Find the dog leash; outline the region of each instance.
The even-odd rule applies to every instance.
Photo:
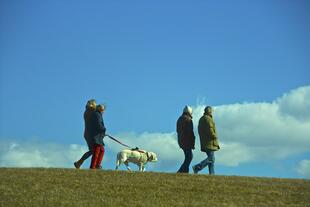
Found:
[[[137,147],[133,148],[123,143],[114,137],[110,136],[112,135],[106,134],[104,135],[108,137],[109,137],[109,138],[118,143],[126,147],[131,149],[132,150],[137,151],[141,153],[145,153],[148,154],[144,151],[138,149],[140,148]]]
[[[121,142],[115,138],[110,135],[106,134],[105,136],[106,136],[118,143],[128,148],[133,148]]]

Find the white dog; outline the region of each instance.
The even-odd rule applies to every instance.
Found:
[[[145,170],[145,164],[148,162],[156,162],[157,160],[157,155],[153,152],[147,152],[143,150],[135,149],[130,150],[128,149],[124,149],[117,154],[116,165],[116,171],[122,163],[124,163],[129,171],[131,171],[131,170],[128,164],[131,162],[139,166],[139,171],[144,172]]]

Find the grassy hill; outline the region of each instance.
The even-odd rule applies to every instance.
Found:
[[[123,171],[86,170],[64,169],[50,169],[34,168],[22,169],[0,168],[0,206],[6,207],[13,206],[128,206],[221,206],[310,206],[310,180],[263,178],[228,176],[218,176],[157,173],[148,172],[144,173],[130,173]]]

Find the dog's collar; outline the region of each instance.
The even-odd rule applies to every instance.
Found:
[[[147,158],[148,161],[152,161],[151,159],[151,155],[150,157],[148,152],[146,152]]]
[[[140,149],[136,147],[136,148],[130,150],[135,151],[137,151],[143,154],[146,154],[147,158],[147,161],[152,161],[151,158],[151,156],[149,156],[149,153],[145,151],[139,150]]]

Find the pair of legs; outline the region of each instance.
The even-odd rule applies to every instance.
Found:
[[[198,164],[193,166],[193,168],[195,175],[199,171],[203,169],[207,166],[208,166],[209,170],[209,174],[211,175],[215,174],[214,167],[215,160],[214,151],[209,150],[205,153],[207,154],[207,158],[202,161]]]
[[[182,149],[184,153],[185,158],[183,163],[177,172],[180,173],[189,173],[189,167],[191,162],[193,158],[193,156],[192,149]]]
[[[85,153],[83,155],[78,161],[74,162],[74,165],[78,170],[80,167],[86,159],[88,159],[93,153],[93,145],[89,138],[85,138],[86,141],[88,146],[89,151],[88,151]]]
[[[95,144],[93,146],[93,154],[91,162],[91,164],[90,168],[93,169],[100,169],[101,167],[101,163],[103,159],[104,153],[105,151],[103,145]]]

